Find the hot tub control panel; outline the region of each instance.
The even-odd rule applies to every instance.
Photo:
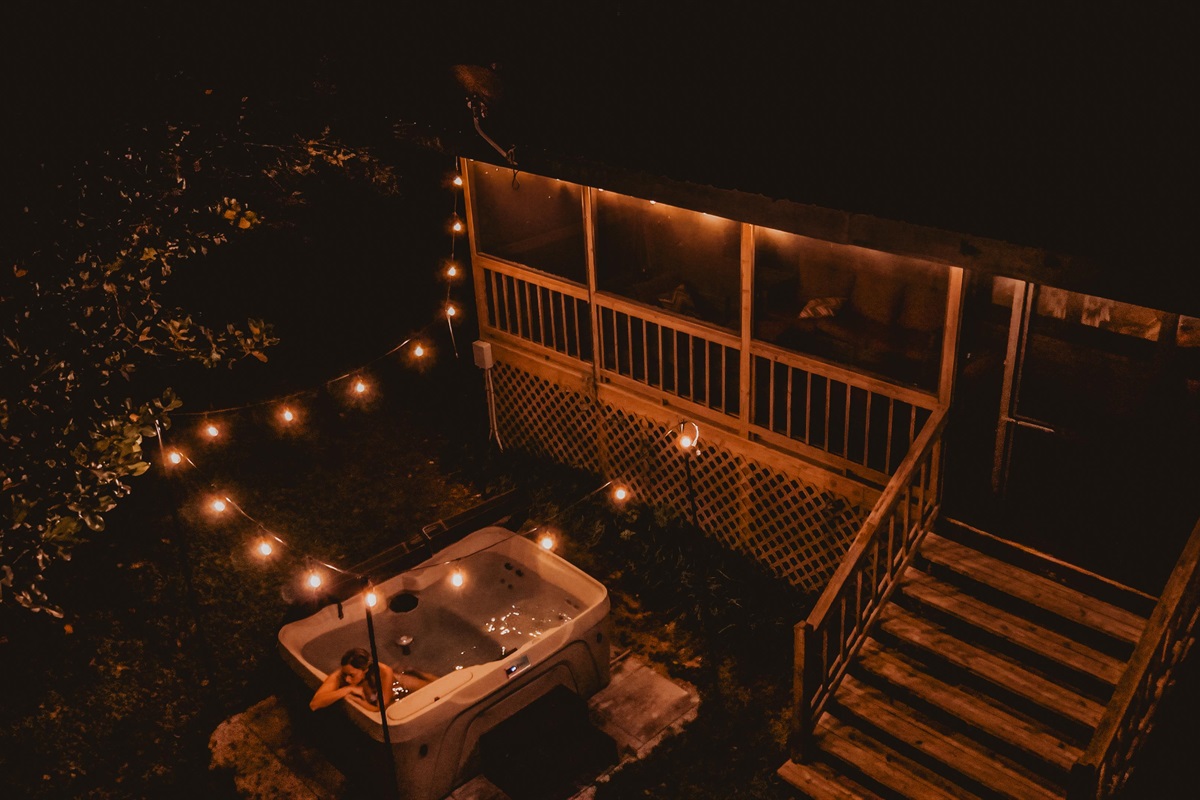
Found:
[[[527,656],[522,656],[521,658],[514,662],[505,669],[506,678],[511,678],[528,668],[531,665]]]

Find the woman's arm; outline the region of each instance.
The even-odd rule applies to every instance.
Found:
[[[310,702],[310,708],[314,711],[328,706],[352,694],[356,687],[349,685],[339,686],[341,673],[340,669],[329,674],[318,688]]]
[[[379,690],[378,695],[382,697],[385,710],[394,700],[394,695],[392,688],[394,678],[392,669],[385,664],[380,664],[379,669],[382,686],[387,688]],[[378,711],[377,705],[365,699],[360,691],[351,695],[351,701],[368,710]],[[374,665],[368,669],[374,670]]]

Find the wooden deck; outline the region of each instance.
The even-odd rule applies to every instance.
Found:
[[[786,762],[778,774],[812,800],[872,800],[876,798],[1048,800],[1065,797],[1068,776],[1096,728],[1148,619],[1147,598],[1128,591],[1089,592],[1088,582],[1063,579],[1049,562],[1043,570],[1025,554],[1019,559],[966,537],[948,538],[931,532],[852,666],[814,730],[814,755],[808,763]]]

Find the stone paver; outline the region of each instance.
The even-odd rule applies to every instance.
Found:
[[[302,798],[306,800],[334,800],[342,795],[346,779],[316,750],[295,738],[285,707],[273,696],[222,723],[211,736],[212,767],[233,769],[236,789],[243,798]],[[611,683],[588,702],[592,723],[617,742],[619,762],[569,800],[591,800],[595,794],[595,784],[604,782],[625,764],[643,758],[660,742],[679,731],[698,714],[699,695],[692,685],[669,679],[635,657],[628,657],[613,667]],[[453,791],[447,800],[510,800],[509,796],[484,777],[479,775]]]

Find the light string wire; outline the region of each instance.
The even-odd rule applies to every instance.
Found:
[[[207,480],[209,490],[251,524],[258,535],[260,552],[265,557],[271,555],[273,549],[262,544],[269,538],[286,552],[294,553],[302,558],[311,582],[316,577],[316,583],[309,583],[313,589],[319,588],[321,581],[315,571],[315,565],[356,580],[369,590],[371,577],[358,571],[369,559],[347,569],[308,553],[298,554],[287,540],[249,512],[239,503],[219,490],[215,482]],[[172,415],[178,417],[209,417],[240,412],[270,405],[278,405],[297,397],[316,393],[320,387],[330,387],[353,376],[362,374],[367,368],[400,351],[414,341],[418,342],[438,322],[432,321],[415,334],[362,365],[316,386],[269,399],[203,412],[182,412]],[[487,545],[449,559],[434,560],[437,554],[431,552],[430,563],[413,567],[408,571],[417,571],[458,562],[519,536],[528,537],[546,528],[582,503],[613,486],[616,502],[623,502],[629,495],[628,489],[610,479],[580,496],[531,528],[514,531]],[[451,264],[456,272],[448,274],[445,314],[452,342],[454,338],[453,321],[454,312],[450,300],[452,280],[459,275],[454,257],[457,235],[463,231],[457,215],[457,192],[455,192],[451,232]],[[669,429],[663,437],[681,439],[686,426],[691,425],[695,433],[688,444],[680,443],[682,449],[690,455],[698,450],[699,426],[692,422],[682,421],[677,429]],[[176,466],[184,462],[198,474],[205,472],[189,457],[174,448],[166,459]],[[156,424],[156,432],[165,456],[165,441],[162,429]],[[455,187],[462,184],[456,172]]]
[[[296,398],[316,394],[321,388],[328,389],[340,382],[363,373],[371,366],[400,351],[413,342],[417,342],[416,357],[422,357],[421,338],[429,335],[433,327],[441,322],[435,320],[380,355],[357,367],[314,386],[263,400],[203,411],[184,411],[171,415],[177,418],[207,418],[246,411],[267,406],[280,405]],[[458,354],[453,325],[456,310],[451,301],[451,292],[454,280],[461,272],[455,260],[457,237],[466,231],[458,216],[458,195],[463,183],[455,162],[451,180],[453,205],[450,229],[450,260],[446,270],[447,285],[443,310],[456,359]],[[252,524],[260,536],[260,553],[266,558],[274,549],[265,543],[268,538],[288,552],[292,547],[285,539],[247,511],[242,505],[223,493],[219,493],[219,500],[225,504],[217,510],[230,507]],[[160,449],[164,458],[164,467],[185,463],[198,473],[203,472],[193,460],[181,451],[174,449],[167,455],[163,428],[156,422],[155,427]],[[366,576],[305,553],[303,558],[309,574],[313,576],[313,564],[319,565],[337,573],[360,580],[366,585],[368,580]],[[219,492],[215,482],[207,481],[210,491]],[[291,410],[285,408],[286,421],[292,421]]]

